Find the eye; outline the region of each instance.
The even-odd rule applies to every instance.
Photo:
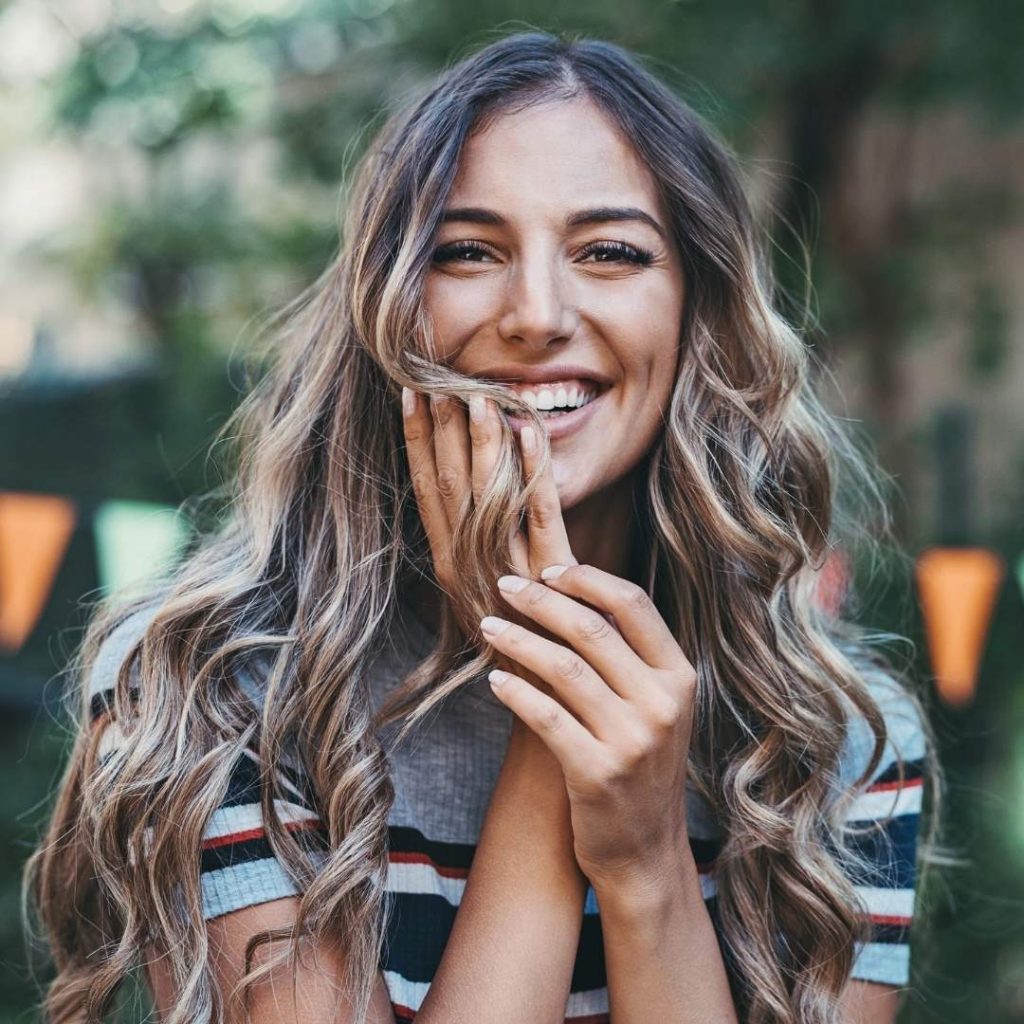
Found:
[[[433,254],[433,262],[442,263],[455,261],[462,262],[481,262],[478,258],[464,259],[465,256],[477,257],[490,255],[487,249],[478,243],[470,241],[462,241],[439,246]]]
[[[595,242],[585,246],[581,253],[581,260],[593,255],[600,257],[594,262],[626,262],[642,266],[650,265],[654,258],[654,253],[649,250],[618,241]]]

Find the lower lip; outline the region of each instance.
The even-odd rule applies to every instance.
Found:
[[[542,418],[548,437],[551,441],[559,439],[578,429],[589,420],[593,413],[595,408],[603,399],[610,389],[606,389],[598,395],[585,406],[552,418]],[[508,419],[513,430],[518,434],[524,426],[530,425],[530,421],[510,415]]]

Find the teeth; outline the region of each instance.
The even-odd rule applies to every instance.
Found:
[[[538,410],[551,410],[557,407],[562,408],[579,408],[587,404],[596,396],[596,392],[587,392],[573,387],[567,392],[563,386],[553,393],[550,389],[541,388],[536,394],[532,391],[523,391],[519,396],[525,401]]]

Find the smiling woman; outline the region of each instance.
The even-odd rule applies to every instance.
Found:
[[[360,165],[337,261],[292,308],[268,373],[223,432],[241,445],[232,516],[158,593],[96,614],[83,645],[78,735],[48,832],[25,876],[58,966],[45,1004],[53,1021],[97,1022],[132,968],[143,962],[161,1018],[171,1022],[252,1021],[556,1022],[739,1021],[751,1024],[891,1023],[907,980],[923,782],[938,782],[919,703],[854,623],[830,617],[813,599],[828,551],[854,540],[833,502],[837,491],[877,500],[876,475],[813,393],[808,349],[771,305],[771,276],[732,154],[693,111],[619,46],[530,32],[505,37],[449,69],[418,102],[394,115]]]

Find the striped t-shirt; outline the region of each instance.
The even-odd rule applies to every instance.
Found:
[[[422,1004],[441,959],[462,896],[488,804],[502,764],[513,715],[492,693],[484,675],[436,707],[399,746],[393,740],[400,724],[392,723],[381,731],[396,795],[388,817],[389,854],[387,930],[380,965],[397,1021],[412,1021]],[[871,783],[852,805],[846,820],[857,827],[879,822],[851,844],[865,859],[854,880],[871,922],[871,940],[857,948],[851,977],[900,986],[909,978],[909,932],[914,902],[916,840],[921,806],[924,741],[920,723],[907,700],[889,680],[880,680],[872,686],[885,712],[890,732],[887,748]],[[204,918],[213,918],[254,904],[298,894],[293,881],[275,858],[261,827],[258,762],[253,753],[238,760],[226,793],[205,831],[200,868]],[[610,1020],[599,910],[592,887],[588,888],[565,1018],[575,1024],[598,1024]],[[434,639],[411,611],[400,609],[390,636],[372,668],[370,690],[376,711],[413,665],[428,654]],[[723,837],[707,805],[691,790],[687,795],[688,828],[706,905],[717,927],[714,862]],[[122,660],[145,626],[145,610],[124,621],[101,647],[90,683],[93,713],[100,716]],[[288,800],[277,802],[281,819],[289,829],[319,829],[307,780],[285,766]],[[853,782],[868,763],[874,741],[865,723],[854,719],[840,768],[843,782]],[[255,699],[261,696],[258,670],[240,671],[239,680]],[[107,728],[100,756],[119,743],[117,725]],[[902,781],[896,762],[897,747],[905,760]]]

